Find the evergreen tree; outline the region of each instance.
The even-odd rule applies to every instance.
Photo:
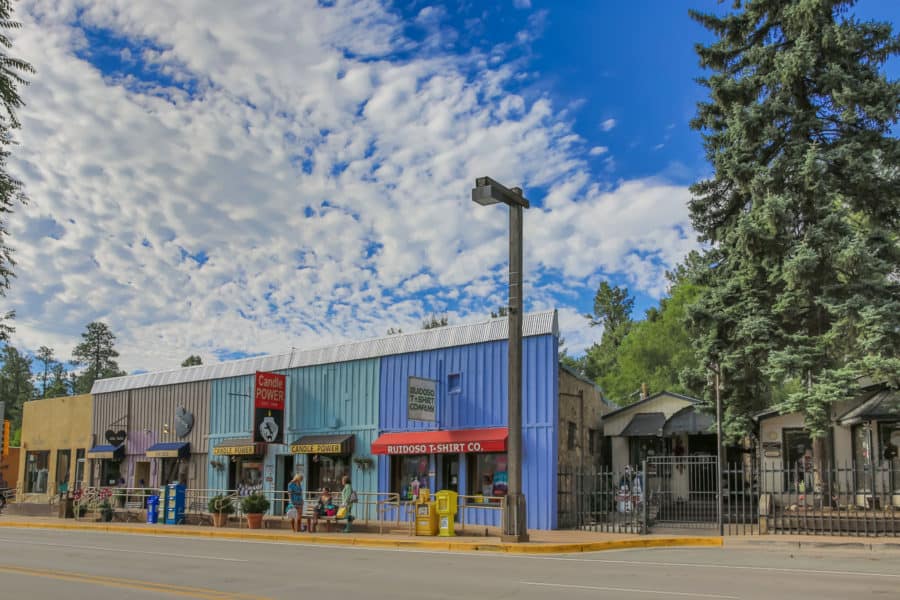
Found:
[[[19,28],[20,24],[12,20],[13,9],[11,0],[0,0],[0,297],[4,297],[10,285],[10,280],[13,276],[14,261],[12,257],[12,249],[8,243],[8,217],[17,203],[24,203],[26,199],[21,182],[7,172],[7,161],[10,155],[10,148],[13,144],[12,131],[20,126],[16,113],[24,104],[19,94],[19,87],[28,85],[22,75],[34,73],[32,66],[26,62],[8,55],[5,51],[13,47],[7,31]],[[7,340],[13,330],[9,322],[14,316],[14,312],[10,311],[0,315],[0,340]]]
[[[115,336],[106,324],[101,322],[92,322],[87,326],[86,330],[82,335],[83,341],[73,349],[73,363],[86,368],[78,377],[75,384],[75,393],[89,393],[95,381],[100,379],[125,375],[120,369],[115,359],[120,355],[114,348]]]
[[[185,367],[196,366],[202,365],[202,358],[198,355],[190,355],[181,363],[181,367]]]
[[[4,361],[0,370],[0,400],[4,401],[6,418],[11,421],[11,430],[21,427],[22,409],[23,404],[35,397],[35,391],[33,383],[33,376],[31,370],[31,358],[21,353],[14,347],[7,344],[0,354],[0,360]]]
[[[737,436],[749,431],[751,414],[775,400],[775,389],[794,380],[804,384],[778,404],[784,410],[801,410],[816,442],[815,454],[821,461],[832,402],[854,394],[858,377],[868,375],[895,380],[900,372],[900,242],[900,144],[890,129],[899,121],[900,83],[888,81],[881,70],[885,61],[900,51],[900,40],[886,23],[859,22],[850,14],[847,0],[750,0],[725,17],[691,12],[694,18],[717,36],[713,44],[697,47],[702,65],[712,73],[701,81],[710,91],[709,100],[700,104],[692,126],[703,133],[707,157],[714,166],[713,178],[694,184],[690,210],[694,228],[708,245],[703,294],[691,311],[690,322],[696,332],[699,365],[686,379],[702,385],[713,368],[721,371],[726,430]]]
[[[46,398],[49,378],[51,372],[56,362],[54,358],[54,350],[46,346],[41,346],[36,355],[37,360],[42,363],[41,380],[41,397]]]
[[[591,326],[603,326],[603,331],[600,343],[594,345],[586,351],[583,371],[589,379],[596,381],[611,370],[615,362],[618,349],[633,324],[631,317],[635,300],[630,295],[627,287],[611,286],[605,280],[598,287],[594,300],[594,313],[585,315]]]
[[[449,325],[449,318],[445,315],[438,316],[433,313],[430,317],[422,322],[422,329],[426,330],[436,328],[447,326]]]
[[[69,395],[68,374],[63,363],[55,362],[52,367],[51,372],[52,377],[49,381],[48,386],[44,391],[44,398],[52,398]]]

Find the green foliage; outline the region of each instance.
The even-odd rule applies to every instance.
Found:
[[[628,333],[622,340],[610,369],[600,376],[599,382],[608,397],[618,403],[627,404],[630,396],[641,387],[641,383],[647,383],[651,393],[667,391],[694,395],[698,390],[688,388],[680,379],[680,374],[686,369],[695,368],[697,361],[685,323],[688,306],[700,295],[701,288],[695,284],[685,283],[673,288],[670,297],[662,300],[659,309],[651,309],[647,319],[633,323]]]
[[[244,514],[259,514],[264,513],[270,508],[270,502],[262,493],[256,493],[245,497],[241,501],[241,508]]]
[[[114,349],[115,336],[106,324],[101,322],[92,322],[87,326],[86,330],[82,335],[83,341],[73,349],[73,362],[86,368],[77,378],[75,385],[75,393],[89,393],[95,380],[125,375],[125,372],[120,370],[115,358],[119,356],[118,352]]]
[[[706,382],[712,369],[721,370],[726,430],[735,436],[747,432],[753,412],[775,403],[784,410],[801,410],[814,436],[824,435],[829,424],[830,403],[854,394],[860,376],[900,373],[900,167],[900,141],[890,133],[898,118],[900,83],[888,81],[881,70],[885,61],[900,52],[900,40],[886,23],[859,22],[847,14],[852,2],[838,0],[757,0],[726,16],[691,13],[694,18],[718,37],[711,45],[697,47],[701,64],[712,73],[701,82],[710,89],[709,101],[699,103],[693,127],[701,131],[714,176],[693,186],[690,210],[694,228],[709,248],[703,259],[710,269],[700,274],[705,291],[688,313],[700,365],[683,379],[692,387]]]
[[[590,379],[595,381],[613,369],[619,347],[632,326],[631,315],[635,299],[630,296],[627,287],[611,286],[605,281],[599,285],[594,301],[594,313],[585,315],[591,326],[603,326],[603,332],[600,343],[594,345],[586,351],[581,370]]]
[[[40,346],[35,358],[42,363],[41,378],[41,397],[46,398],[51,371],[55,363],[54,350],[46,346]]]
[[[31,358],[21,353],[14,347],[7,344],[0,353],[0,359],[4,363],[0,369],[0,400],[5,401],[5,418],[10,420],[11,429],[18,429],[21,425],[23,404],[35,397],[35,391],[31,369]]]
[[[491,311],[491,318],[499,318],[508,316],[508,307],[504,306],[498,306],[497,311]]]
[[[12,256],[13,251],[8,242],[8,218],[17,204],[24,204],[26,199],[21,182],[8,173],[7,164],[10,154],[10,148],[13,144],[12,131],[20,125],[15,113],[24,105],[19,93],[19,87],[29,84],[21,75],[34,73],[33,67],[28,63],[10,56],[6,51],[12,47],[12,41],[8,34],[9,30],[18,29],[20,24],[12,20],[13,7],[11,0],[0,0],[0,297],[4,297],[9,288],[15,263]],[[14,317],[14,311],[0,314],[0,340],[8,340],[13,329],[8,322]]]
[[[449,325],[449,318],[445,315],[438,316],[433,313],[430,317],[422,322],[422,329],[424,330],[442,327]]]
[[[231,497],[221,494],[214,496],[208,501],[208,512],[212,513],[231,514],[235,513],[235,509]]]
[[[181,367],[185,367],[196,366],[202,365],[202,358],[197,355],[190,355],[181,363]]]
[[[63,364],[57,362],[52,365],[51,378],[44,392],[44,397],[49,398],[64,396],[70,394],[69,383],[67,379],[68,375]]]

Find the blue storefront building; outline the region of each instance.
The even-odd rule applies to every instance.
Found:
[[[116,383],[117,389],[160,388],[151,397],[165,397],[167,387],[191,381],[209,381],[209,420],[206,486],[209,490],[283,491],[294,473],[303,473],[307,489],[337,488],[344,473],[352,475],[355,489],[364,494],[399,494],[402,500],[411,499],[419,489],[451,489],[466,497],[471,507],[465,516],[466,524],[499,525],[499,513],[477,505],[491,505],[506,492],[507,388],[507,320],[502,318],[283,354],[125,377]],[[560,377],[567,377],[567,388],[582,386],[594,402],[600,398],[591,382],[577,381],[560,369],[558,361],[558,324],[555,310],[526,315],[523,324],[523,484],[528,503],[528,527],[540,529],[556,529],[559,518],[557,478],[565,454],[582,445],[572,443],[573,417],[563,417],[560,402],[567,403],[573,394],[560,392]],[[252,437],[254,373],[271,372],[286,376],[284,444],[255,444]],[[286,507],[276,501],[271,512],[281,515]]]

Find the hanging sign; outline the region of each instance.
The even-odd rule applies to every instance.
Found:
[[[284,444],[284,409],[286,393],[286,375],[262,372],[257,372],[255,377],[254,398],[254,442]]]
[[[436,409],[437,381],[410,376],[408,380],[407,415],[408,420],[412,420],[432,422],[436,422]]]

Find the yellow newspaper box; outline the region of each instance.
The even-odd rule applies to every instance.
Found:
[[[455,536],[454,524],[455,518],[457,512],[458,496],[456,492],[448,490],[442,490],[435,493],[436,503],[436,511],[438,515],[438,524],[439,536],[444,537],[450,537]]]
[[[415,507],[416,536],[436,536],[438,532],[438,522],[437,513],[435,509],[435,502],[430,501],[430,491],[426,489],[421,489]]]

